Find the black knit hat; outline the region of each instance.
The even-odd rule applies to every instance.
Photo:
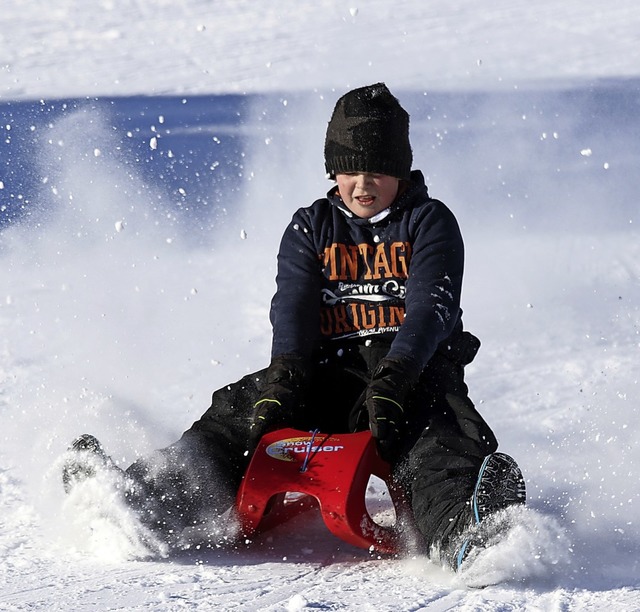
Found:
[[[363,172],[388,175],[403,179],[409,179],[412,163],[412,152],[409,140],[409,116],[383,82],[353,90],[342,96],[337,102],[328,126],[325,143],[325,168],[331,178],[340,173]]]

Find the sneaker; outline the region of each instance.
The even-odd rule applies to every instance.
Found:
[[[486,457],[480,469],[477,482],[471,500],[472,524],[455,543],[450,560],[454,570],[458,571],[474,549],[478,552],[495,542],[497,538],[508,530],[508,519],[504,518],[487,521],[489,517],[493,517],[502,510],[514,505],[524,504],[526,500],[526,485],[520,469],[514,459],[504,453],[494,453]]]
[[[74,440],[68,449],[68,457],[63,465],[62,474],[62,480],[65,492],[68,494],[72,489],[77,484],[95,476],[97,472],[100,468],[108,468],[115,467],[112,461],[106,454],[100,442],[93,436],[89,434],[83,434]]]

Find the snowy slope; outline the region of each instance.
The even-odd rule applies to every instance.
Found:
[[[9,0],[0,14],[0,369],[0,610],[214,609],[237,610],[640,610],[637,448],[640,337],[639,68],[640,7],[628,0],[603,10],[598,2],[495,2],[481,11],[469,0],[446,3],[405,2],[288,2],[113,0],[88,3]],[[483,339],[483,349],[467,374],[472,396],[497,432],[503,449],[517,457],[527,476],[531,510],[521,517],[524,527],[476,570],[500,583],[481,590],[471,588],[478,576],[455,577],[420,558],[377,559],[336,541],[320,524],[303,521],[246,551],[192,550],[176,557],[140,560],[140,541],[126,537],[136,529],[103,489],[84,493],[111,510],[108,516],[92,514],[80,498],[65,498],[59,485],[60,456],[71,438],[86,430],[96,434],[121,465],[174,440],[207,406],[211,390],[265,364],[269,348],[268,310],[279,234],[295,208],[325,192],[321,149],[326,122],[337,94],[375,80],[385,80],[411,113],[416,166],[424,169],[432,193],[449,204],[460,220],[468,249],[464,302],[466,325]]]
[[[301,3],[295,0],[258,3],[247,0],[224,0],[213,3],[203,0],[101,0],[91,3],[63,0],[51,4],[40,0],[7,0],[3,5],[0,72],[0,90],[10,98],[25,97],[230,92],[249,92],[336,87],[341,90],[351,85],[385,80],[395,88],[404,86],[433,89],[505,87],[541,80],[563,83],[581,78],[637,76],[637,4],[632,0],[620,0],[612,7],[595,2],[539,0],[495,0],[481,8],[472,0],[455,0],[445,3],[408,1],[370,0],[362,3],[328,0]]]

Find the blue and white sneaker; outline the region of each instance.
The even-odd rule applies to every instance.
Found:
[[[451,564],[455,571],[459,571],[462,565],[469,557],[473,550],[477,552],[496,541],[498,537],[508,529],[509,525],[503,520],[486,521],[487,518],[513,505],[524,504],[526,500],[526,487],[522,472],[513,458],[503,453],[496,452],[486,457],[479,471],[478,479],[471,500],[472,525],[463,532],[460,538],[456,539],[450,559]]]

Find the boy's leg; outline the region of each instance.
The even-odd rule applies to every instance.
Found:
[[[399,478],[409,492],[416,525],[428,546],[445,547],[450,540],[471,524],[470,502],[484,458],[497,450],[496,438],[469,398],[462,367],[436,354],[423,374],[409,412],[409,417],[413,427],[415,441],[405,462],[399,468]]]
[[[125,471],[134,484],[127,494],[128,501],[140,514],[142,519],[150,528],[163,532],[170,538],[178,536],[184,528],[204,524],[220,516],[233,505],[237,489],[249,459],[246,454],[251,412],[259,393],[259,387],[264,371],[246,376],[239,381],[214,392],[211,406],[176,443],[138,460]]]

